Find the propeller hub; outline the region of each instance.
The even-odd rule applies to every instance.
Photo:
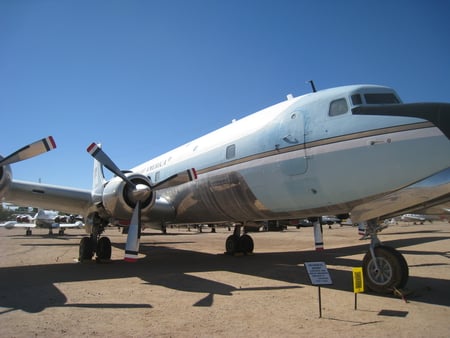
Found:
[[[151,188],[148,186],[144,184],[136,184],[135,187],[129,189],[129,198],[131,202],[135,203],[139,202],[143,202],[149,198],[151,194]]]

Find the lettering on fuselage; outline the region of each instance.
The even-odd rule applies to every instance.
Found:
[[[171,158],[170,156],[169,158],[162,160],[158,162],[157,162],[145,167],[144,170],[145,173],[148,174],[153,171],[164,167],[170,162]]]

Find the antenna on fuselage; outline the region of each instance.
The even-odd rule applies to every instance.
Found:
[[[317,92],[315,85],[313,80],[308,80],[310,81],[306,81],[311,84],[312,90],[313,92]]]

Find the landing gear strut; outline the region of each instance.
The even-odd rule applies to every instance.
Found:
[[[227,238],[225,245],[227,254],[233,255],[238,253],[249,254],[253,253],[254,247],[254,243],[252,237],[245,233],[241,235],[241,224],[236,224],[234,229],[234,233]]]
[[[92,234],[88,237],[83,237],[80,242],[79,249],[79,261],[82,262],[87,260],[91,260],[95,252],[98,260],[109,260],[111,257],[112,248],[111,247],[111,242],[108,237],[100,237],[104,230],[107,224],[107,222],[102,219],[96,214],[92,218],[93,225],[92,228]]]
[[[409,271],[407,263],[403,256],[398,251],[391,247],[382,245],[378,238],[377,233],[381,230],[376,221],[369,221],[367,224],[368,228],[368,232],[371,238],[370,248],[363,260],[363,269],[365,284],[369,289],[379,293],[392,293],[397,289],[401,289],[406,285],[409,275]]]

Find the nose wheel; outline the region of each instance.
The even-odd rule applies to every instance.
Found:
[[[405,259],[398,251],[391,247],[381,245],[374,248],[374,258],[370,250],[365,256],[363,260],[363,269],[365,284],[371,290],[380,293],[391,293],[396,289],[401,289],[406,285],[409,275],[409,270]]]

